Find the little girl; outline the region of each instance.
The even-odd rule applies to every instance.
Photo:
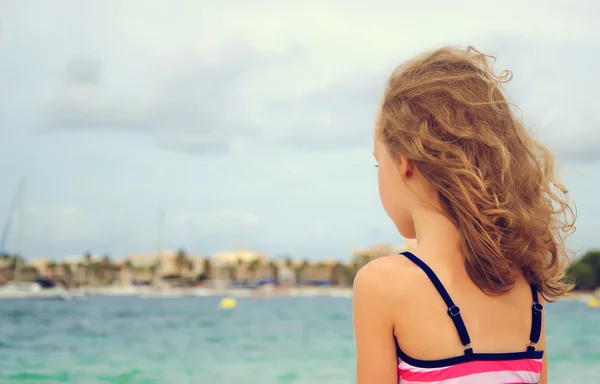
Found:
[[[573,230],[574,212],[568,204],[567,191],[556,177],[552,154],[533,138],[514,115],[499,85],[510,80],[510,71],[495,75],[489,57],[473,49],[443,48],[418,57],[398,67],[389,79],[377,120],[374,141],[374,155],[377,161],[380,198],[384,209],[403,237],[417,240],[417,246],[409,252],[376,259],[360,270],[354,282],[354,322],[357,353],[357,384],[421,383],[484,384],[515,383],[547,383],[543,303],[564,296],[572,288],[563,279],[568,258],[563,238]]]

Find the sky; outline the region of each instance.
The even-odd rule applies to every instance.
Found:
[[[219,250],[243,248],[313,260],[325,257],[347,260],[350,249],[378,243],[400,244],[404,242],[380,206],[372,150],[373,120],[387,77],[395,67],[416,54],[444,45],[472,45],[486,53],[497,55],[496,70],[510,69],[515,76],[506,91],[522,110],[526,125],[555,152],[562,177],[578,207],[577,231],[568,242],[576,251],[600,246],[596,219],[600,212],[594,193],[600,188],[600,81],[596,68],[600,58],[600,4],[590,1],[507,1],[493,3],[477,1],[356,1],[221,1],[187,0],[55,1],[0,0],[0,225],[4,225],[20,179],[25,178],[22,253],[28,258],[47,257],[59,260],[89,251],[119,259],[131,254],[182,248],[191,254],[207,255]],[[15,217],[5,247],[11,252],[19,248]],[[157,241],[158,210],[165,212],[161,234]]]

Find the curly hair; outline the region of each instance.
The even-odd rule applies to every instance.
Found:
[[[401,155],[412,161],[426,179],[437,188],[446,214],[453,220],[460,232],[466,270],[472,281],[486,293],[499,294],[508,291],[518,278],[520,270],[530,283],[536,285],[546,300],[553,301],[569,292],[573,286],[563,279],[569,260],[569,253],[564,241],[575,229],[576,209],[570,203],[568,192],[556,175],[553,155],[547,148],[534,139],[514,113],[501,88],[513,76],[509,70],[494,74],[495,58],[484,54],[471,47],[465,49],[445,47],[422,55],[400,66],[392,73],[386,88],[377,124],[378,133],[393,156]]]

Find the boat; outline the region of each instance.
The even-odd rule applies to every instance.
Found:
[[[49,300],[65,300],[70,299],[69,292],[63,288],[58,286],[47,288],[42,287],[42,285],[37,282],[14,282],[1,286],[0,287],[0,300],[5,299],[26,299]]]
[[[352,292],[350,289],[342,288],[333,288],[328,291],[328,295],[331,297],[344,298],[352,298]]]
[[[179,288],[170,288],[162,286],[163,287],[155,287],[148,291],[139,292],[137,296],[144,299],[169,298],[178,298],[189,297],[190,293],[187,290]]]
[[[190,290],[190,295],[196,297],[207,297],[214,296],[216,292],[212,289],[205,287],[195,287]]]
[[[99,287],[86,290],[91,294],[99,296],[130,297],[134,297],[144,293],[144,287],[140,287],[132,285],[127,285],[123,286],[115,286]],[[145,290],[148,291],[148,289]]]

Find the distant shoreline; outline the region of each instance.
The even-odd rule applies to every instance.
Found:
[[[569,295],[565,297],[560,299],[561,300],[574,301],[578,301],[587,302],[593,299],[594,298],[598,298],[599,294],[594,292],[595,291],[576,291],[569,294]]]
[[[75,295],[122,296],[134,296],[143,298],[208,297],[261,298],[266,297],[331,297],[352,298],[352,287],[280,287],[266,286],[259,288],[224,288],[202,287],[180,288],[157,288],[149,286],[131,286],[129,287],[87,287],[71,290]]]
[[[229,287],[225,288],[203,287],[177,288],[158,288],[147,286],[132,286],[128,287],[88,287],[72,290],[76,294],[106,296],[135,296],[143,298],[210,297],[258,298],[283,297],[327,297],[352,298],[352,287],[338,287],[334,286],[326,287],[281,287],[267,286],[259,288],[239,288]],[[574,301],[587,302],[597,296],[591,291],[576,291],[561,299],[565,301]]]

